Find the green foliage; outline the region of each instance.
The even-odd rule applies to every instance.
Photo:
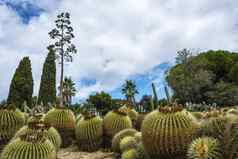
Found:
[[[137,144],[137,142],[135,138],[131,136],[127,136],[123,138],[120,143],[120,148],[121,152],[122,152],[132,149],[136,148]]]
[[[127,136],[134,136],[137,132],[137,130],[130,128],[122,130],[115,135],[112,140],[112,149],[114,152],[118,152],[119,154],[120,150],[120,143],[123,138]]]
[[[37,133],[34,133],[30,134],[25,135],[27,136],[22,136],[16,139],[11,141],[4,149],[1,155],[1,159],[47,159],[56,159],[56,152],[55,148],[51,142],[42,135]]]
[[[0,149],[5,145],[24,124],[25,122],[25,118],[23,113],[18,110],[14,110],[0,109],[0,129],[1,127],[0,134]]]
[[[103,123],[101,118],[96,116],[91,116],[93,117],[84,117],[77,122],[76,131],[76,137],[78,144],[80,150],[85,151],[90,151],[88,152],[96,151],[99,149],[102,143],[103,131]]]
[[[156,110],[147,115],[143,122],[141,130],[142,134],[142,140],[145,148],[151,158],[183,158],[186,153],[187,145],[191,142],[196,131],[198,126],[197,122],[193,119],[189,112],[180,109],[176,110],[169,107],[160,108],[160,110]]]
[[[122,94],[123,94],[125,95],[128,102],[134,105],[136,105],[135,96],[135,95],[139,93],[137,89],[136,90],[136,85],[134,81],[130,80],[126,80],[122,87]]]
[[[174,98],[179,99],[179,102],[184,103],[186,102],[201,103],[204,101],[211,104],[216,103],[222,106],[230,106],[238,104],[237,96],[238,88],[237,79],[238,71],[238,65],[237,63],[238,55],[234,53],[227,51],[217,50],[219,51],[210,51],[199,54],[196,56],[191,56],[191,55],[186,58],[185,62],[181,62],[176,65],[172,67],[167,76],[167,81],[169,85],[174,91]]]
[[[53,46],[49,46],[48,49],[49,52],[44,63],[40,86],[38,100],[38,104],[41,104],[42,101],[44,105],[47,105],[49,103],[53,104],[54,103],[56,102],[56,73],[55,52],[53,48]]]
[[[213,138],[205,137],[201,138],[199,138],[193,141],[189,147],[187,155],[188,157],[188,159],[220,159],[222,158],[220,146],[219,141]]]
[[[57,129],[61,136],[62,140],[62,147],[66,147],[72,144],[72,142],[75,136],[75,134],[76,120],[74,114],[70,109],[64,108],[52,108],[44,117],[45,124],[46,123],[50,125]]]
[[[63,104],[68,105],[66,106],[70,106],[72,103],[72,97],[76,95],[76,91],[75,84],[71,78],[72,77],[65,77],[63,83],[63,91],[62,89],[63,93],[62,91],[63,95]],[[60,87],[59,88],[60,90]]]
[[[26,101],[28,106],[32,106],[32,102],[33,84],[33,79],[32,74],[31,63],[29,57],[24,57],[20,62],[20,63],[17,68],[12,79],[10,86],[7,102],[15,105],[20,109],[25,100]]]
[[[103,115],[104,115],[108,112],[112,110],[113,106],[112,96],[111,98],[110,94],[106,93],[102,91],[102,92],[97,93],[94,95],[90,95],[88,99],[87,98],[87,102],[91,103],[95,106],[96,110],[102,114]]]

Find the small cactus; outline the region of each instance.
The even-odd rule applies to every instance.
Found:
[[[103,132],[102,120],[100,117],[96,116],[92,116],[88,117],[84,117],[80,120],[77,122],[76,131],[76,137],[78,144],[80,150],[84,151],[88,151],[90,152],[95,151],[99,149],[102,142]]]
[[[132,128],[132,122],[128,115],[126,111],[125,112],[122,110],[114,110],[116,111],[111,111],[107,113],[103,120],[103,126],[105,141],[105,146],[111,146],[111,141],[115,134],[119,132],[124,129],[131,128]]]
[[[137,132],[137,130],[130,128],[122,130],[116,134],[113,138],[112,143],[112,149],[115,153],[116,152],[120,153],[120,143],[123,138],[127,136],[134,136]]]
[[[199,138],[193,141],[189,147],[187,155],[188,157],[188,159],[221,159],[222,157],[220,148],[219,141],[213,138],[205,137],[201,138]]]
[[[75,132],[76,122],[74,114],[70,109],[64,108],[53,108],[45,115],[44,120],[46,123],[52,126],[57,129],[61,136],[62,140],[62,147],[66,147],[72,144],[73,141],[75,137]]]
[[[127,150],[131,149],[136,148],[137,144],[137,142],[135,138],[131,136],[126,136],[128,137],[124,137],[121,141],[120,144],[120,148],[121,152],[127,151]]]
[[[132,149],[128,150],[122,153],[122,155],[121,159],[137,159],[137,151],[135,149]]]

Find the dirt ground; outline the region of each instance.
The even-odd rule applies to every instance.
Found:
[[[71,147],[63,149],[62,149],[58,152],[57,159],[116,159],[115,155],[111,152],[105,152],[99,151],[90,153],[86,152],[80,152],[76,146],[71,146]]]

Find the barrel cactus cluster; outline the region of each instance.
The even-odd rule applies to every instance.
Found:
[[[2,154],[1,155],[1,159],[31,159],[56,159],[56,149],[52,142],[46,137],[41,124],[37,124],[34,130],[32,131],[28,131],[10,142],[3,150]]]
[[[66,147],[72,144],[73,141],[75,137],[75,135],[76,121],[74,113],[69,109],[68,108],[64,108],[58,107],[59,108],[54,108],[49,111],[45,116],[44,119],[45,123],[46,123],[52,126],[57,129],[61,136],[62,140],[62,147]]]
[[[17,109],[13,108],[12,109],[10,105],[8,108],[0,109],[0,149],[2,149],[10,140],[15,134],[25,123],[25,118],[24,114]]]

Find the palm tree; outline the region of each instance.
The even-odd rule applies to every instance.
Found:
[[[63,81],[63,91],[62,89],[63,96],[63,100],[64,104],[71,105],[72,101],[72,97],[75,96],[76,92],[75,84],[71,78],[69,77],[65,77]]]
[[[128,102],[133,103],[135,105],[136,103],[135,98],[135,94],[136,94],[140,93],[137,91],[135,82],[131,80],[126,80],[125,84],[123,84],[122,89],[122,94],[124,94]]]

